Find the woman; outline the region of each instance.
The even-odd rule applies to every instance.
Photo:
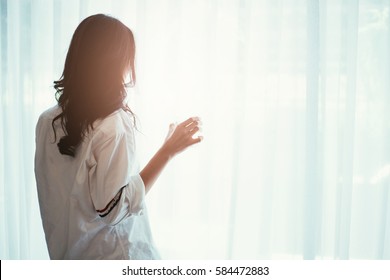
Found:
[[[169,160],[188,147],[201,141],[202,137],[194,137],[200,126],[198,118],[190,118],[177,126],[171,125],[166,141],[140,173],[135,170],[134,116],[130,109],[124,102],[126,95],[125,77],[130,76],[130,84],[134,85],[136,78],[134,66],[135,50],[134,38],[131,30],[118,20],[101,14],[88,17],[82,21],[74,33],[67,55],[63,73],[59,81],[54,81],[58,105],[41,114],[36,129],[35,173],[42,220],[50,257],[54,259],[158,259],[159,255],[153,243],[144,198]]]

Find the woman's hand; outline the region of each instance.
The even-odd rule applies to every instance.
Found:
[[[170,125],[168,134],[163,145],[161,149],[165,151],[170,158],[171,158],[183,151],[188,147],[192,145],[200,142],[204,138],[201,136],[193,137],[195,133],[197,133],[200,129],[201,123],[199,117],[192,117],[181,123],[177,125],[173,124]]]
[[[169,130],[168,134],[163,145],[152,158],[140,173],[140,175],[144,183],[146,193],[148,192],[170,159],[187,148],[192,145],[200,142],[204,138],[201,136],[193,137],[195,133],[200,130],[200,121],[198,117],[193,117],[183,122],[178,125],[171,124]]]

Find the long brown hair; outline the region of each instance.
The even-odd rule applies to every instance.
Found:
[[[121,108],[135,116],[124,102],[126,95],[126,87],[135,84],[136,78],[134,66],[135,54],[135,43],[132,31],[120,21],[107,15],[97,14],[88,17],[82,21],[74,32],[66,58],[64,69],[61,78],[54,82],[58,104],[62,109],[61,113],[53,119],[52,124],[55,133],[54,123],[59,119],[65,134],[57,144],[61,154],[75,156],[77,148],[87,131],[93,128],[93,121],[104,117]],[[130,84],[125,84],[124,76],[128,70],[130,74]]]

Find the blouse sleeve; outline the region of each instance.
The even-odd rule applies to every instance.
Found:
[[[131,215],[141,215],[144,207],[145,187],[142,179],[139,174],[131,176],[130,171],[134,156],[131,147],[126,138],[126,134],[112,136],[101,143],[96,145],[92,152],[94,159],[89,173],[90,193],[94,207],[97,213],[104,222],[110,225],[115,225]]]

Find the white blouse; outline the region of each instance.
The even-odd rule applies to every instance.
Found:
[[[159,255],[153,243],[145,202],[145,186],[135,166],[135,145],[133,124],[130,115],[121,109],[94,123],[93,128],[86,136],[77,149],[75,157],[63,155],[58,150],[57,143],[64,134],[58,119],[55,124],[57,138],[55,142],[52,121],[62,110],[56,106],[42,113],[37,124],[36,134],[35,172],[41,215],[49,254],[51,259],[160,259]]]

